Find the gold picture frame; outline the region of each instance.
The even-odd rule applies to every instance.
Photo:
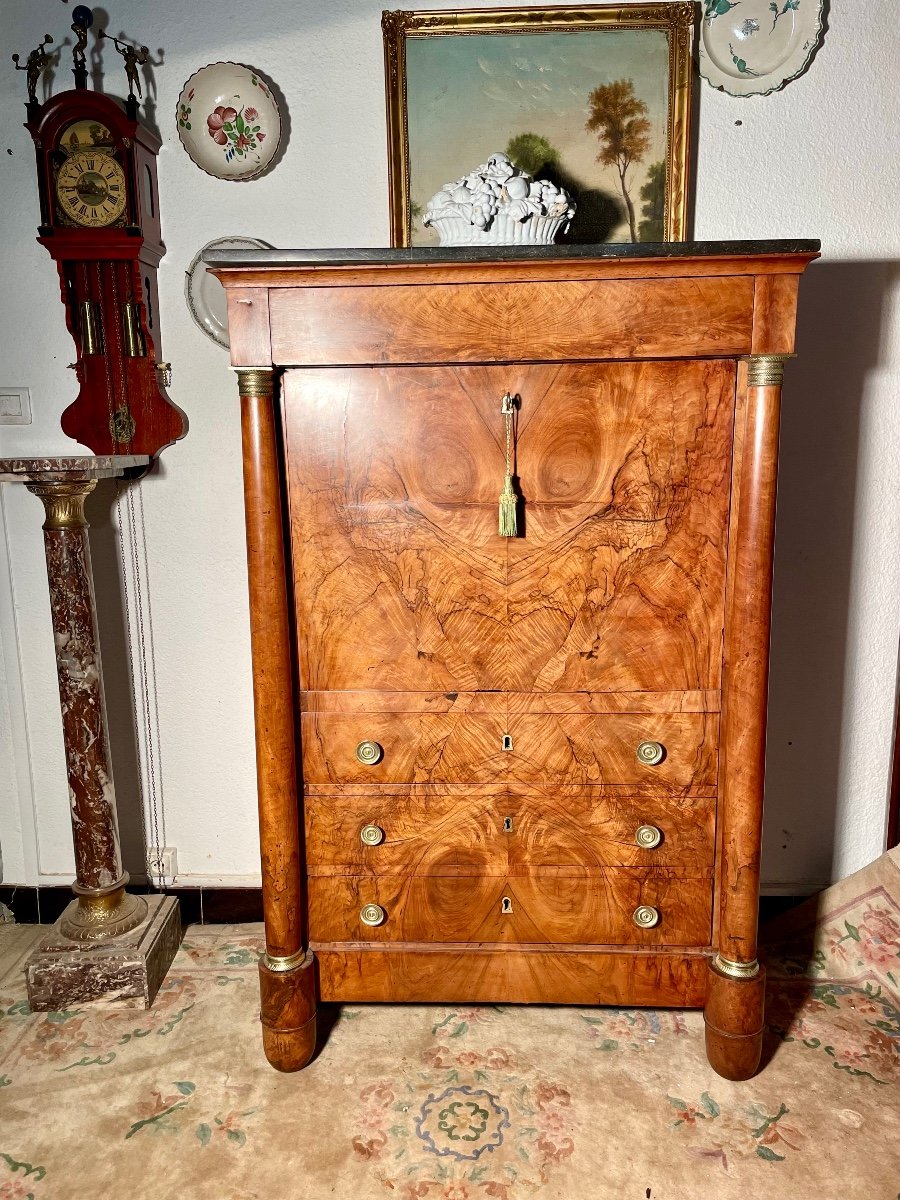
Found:
[[[581,34],[637,32],[655,33],[654,60],[666,61],[665,113],[658,115],[655,146],[665,140],[665,157],[652,165],[656,190],[647,204],[654,205],[645,228],[664,235],[629,240],[684,241],[687,223],[692,90],[692,44],[696,6],[686,0],[612,5],[467,9],[448,11],[384,11],[382,15],[385,67],[391,235],[391,244],[397,248],[425,242],[427,236],[412,228],[413,211],[429,197],[411,195],[415,150],[410,148],[410,91],[407,67],[411,49],[417,58],[473,54],[486,45],[482,35],[524,37],[556,34],[575,39]],[[474,147],[468,161],[461,163],[458,151],[451,172],[434,187],[435,165],[430,163],[433,190],[474,168],[480,151]],[[623,211],[630,235],[636,231],[634,206],[623,173],[620,177]],[[419,69],[429,88],[438,86],[439,74],[431,63],[429,72]],[[434,121],[443,122],[448,108],[434,98]],[[505,86],[522,86],[511,69],[506,72]],[[598,188],[595,194],[613,202],[613,189],[607,184],[607,191]],[[664,198],[661,205],[658,186],[664,161]],[[576,241],[623,240],[593,236],[571,238]],[[456,43],[428,44],[425,39],[454,38]],[[631,38],[627,45],[638,48],[652,44]],[[479,70],[490,70],[479,55]],[[636,100],[646,114],[650,112],[643,100]],[[538,89],[550,86],[543,80],[533,85]],[[600,46],[595,37],[590,43],[592,51]],[[422,135],[423,147],[435,144]],[[558,57],[558,64],[569,60],[569,54]],[[487,153],[504,148],[491,144]],[[659,33],[665,34],[665,47],[659,41]],[[586,150],[577,146],[582,162]],[[648,168],[646,188],[652,184]],[[571,100],[573,115],[578,105]],[[543,136],[537,140],[550,147]],[[627,75],[627,61],[621,67]],[[463,56],[456,59],[465,67]]]

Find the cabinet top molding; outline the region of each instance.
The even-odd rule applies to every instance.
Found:
[[[534,246],[528,247],[436,247],[374,248],[209,250],[202,259],[213,268],[332,267],[361,265],[372,266],[415,265],[434,266],[462,263],[560,262],[602,259],[654,259],[729,258],[747,256],[797,256],[804,264],[820,254],[821,242],[813,239],[705,241],[656,243],[606,243],[591,245]]]

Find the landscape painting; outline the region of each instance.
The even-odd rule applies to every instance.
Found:
[[[551,8],[536,22],[534,9],[491,10],[491,30],[478,12],[383,14],[404,19],[400,31],[385,22],[390,137],[393,233],[394,245],[434,245],[438,236],[420,220],[429,200],[446,184],[468,174],[500,150],[520,169],[564,188],[576,200],[576,215],[561,242],[661,242],[684,237],[691,20],[684,22],[685,5],[652,4],[577,10],[582,21],[555,28]],[[391,110],[390,68],[404,76]],[[387,40],[394,35],[394,63]],[[672,20],[673,10],[681,10],[681,21]],[[660,11],[658,23],[647,10]],[[635,20],[634,9],[646,10]]]

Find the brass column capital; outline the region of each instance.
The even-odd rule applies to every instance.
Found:
[[[45,515],[43,530],[61,530],[86,528],[88,524],[84,512],[84,500],[95,489],[97,481],[93,479],[88,480],[74,481],[53,480],[26,483],[27,489],[41,499],[44,505]]]
[[[238,378],[239,392],[241,396],[268,397],[273,395],[274,385],[274,368],[270,366],[263,367],[232,367]]]
[[[748,386],[753,387],[779,386],[783,383],[784,371],[784,363],[790,359],[796,357],[794,354],[759,354],[746,356],[743,361],[748,363]]]

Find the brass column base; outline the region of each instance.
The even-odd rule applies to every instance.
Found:
[[[77,899],[69,905],[60,918],[59,927],[62,936],[75,941],[101,941],[128,933],[142,923],[147,917],[147,904],[142,897],[126,894],[124,884],[127,880],[127,875],[124,881],[108,889],[88,889],[73,885]]]

